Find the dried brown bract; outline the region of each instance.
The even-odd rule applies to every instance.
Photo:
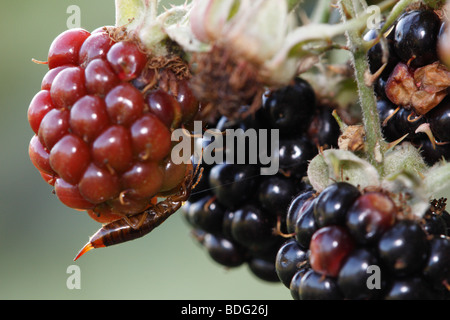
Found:
[[[423,115],[435,107],[444,99],[447,94],[447,88],[450,87],[450,71],[442,64],[438,61],[415,70],[402,63],[398,64],[393,71],[386,84],[386,95],[396,105],[413,109],[419,115]]]
[[[348,126],[338,139],[338,143],[339,149],[344,150],[356,152],[356,151],[360,151],[364,149],[365,141],[365,131],[363,125],[352,125]]]
[[[391,74],[386,84],[386,95],[390,101],[397,105],[402,106],[407,106],[411,104],[411,100],[413,95],[417,90],[414,80],[414,76],[412,71],[407,65],[402,63],[398,63]]]

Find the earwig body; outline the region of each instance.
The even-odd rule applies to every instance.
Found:
[[[182,206],[183,202],[189,198],[193,184],[195,174],[191,165],[187,175],[179,187],[179,191],[163,200],[141,213],[121,219],[106,224],[101,228],[91,237],[89,241],[80,251],[75,258],[74,261],[91,249],[105,247],[133,240],[145,236],[162,223]]]

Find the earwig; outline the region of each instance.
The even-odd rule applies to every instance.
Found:
[[[75,261],[88,251],[97,248],[106,247],[140,238],[148,234],[155,228],[160,225],[183,205],[183,202],[188,200],[192,190],[195,177],[200,166],[198,165],[195,172],[191,163],[188,173],[183,181],[179,186],[178,192],[169,196],[165,199],[153,205],[142,213],[116,220],[102,226],[94,235],[90,237],[89,242],[82,248],[74,259]],[[201,178],[201,172],[198,178]]]

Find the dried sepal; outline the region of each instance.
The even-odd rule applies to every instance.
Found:
[[[394,104],[411,108],[419,115],[423,115],[435,107],[444,99],[447,94],[447,89],[450,85],[450,72],[441,62],[437,61],[433,63],[417,69],[413,71],[408,65],[401,63],[397,64],[387,81],[386,86],[386,95]]]
[[[354,152],[363,151],[365,147],[365,131],[363,125],[352,125],[346,127],[343,133],[338,137],[338,143],[339,149],[344,150],[350,151]]]
[[[399,106],[408,106],[411,104],[411,100],[414,93],[418,91],[414,81],[414,76],[412,71],[407,65],[402,63],[398,63],[392,72],[388,79],[386,83],[386,95],[390,101]]]
[[[447,89],[450,85],[450,72],[443,64],[438,61],[417,69],[414,73],[414,80],[419,90],[423,90],[430,93],[442,91]]]

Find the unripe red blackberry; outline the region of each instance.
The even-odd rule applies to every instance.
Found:
[[[55,187],[55,193],[62,203],[72,208],[88,211],[89,216],[102,223],[108,222],[124,216],[141,212],[149,206],[160,192],[170,193],[185,178],[186,164],[176,165],[169,159],[172,146],[171,131],[193,120],[199,106],[188,85],[189,73],[185,67],[182,72],[176,68],[184,61],[174,56],[156,58],[149,54],[133,39],[128,39],[121,29],[103,28],[91,33],[82,29],[67,30],[56,37],[49,49],[47,64],[49,69],[43,78],[40,89],[29,105],[28,118],[31,128],[35,134],[30,142],[29,151],[30,159],[46,181]]]

